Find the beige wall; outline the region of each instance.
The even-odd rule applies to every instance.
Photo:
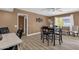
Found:
[[[16,28],[13,26],[17,24],[17,13],[27,14],[28,16],[28,23],[29,27],[28,25],[29,33],[29,34],[39,32],[40,31],[40,27],[43,25],[46,25],[47,24],[47,20],[48,18],[44,16],[33,13],[24,11],[23,10],[15,9],[14,12],[8,12],[0,11],[0,26],[8,26],[11,32],[16,32]],[[43,19],[43,22],[39,22],[41,23],[37,22],[36,23],[36,18],[39,17]]]
[[[74,24],[78,26],[79,26],[79,11],[78,13],[74,13]]]
[[[16,14],[17,13],[13,13],[0,11],[0,27],[4,26],[2,27],[7,26],[8,26],[10,30],[10,32],[15,32],[16,30],[17,29],[13,26],[16,25],[17,21],[16,23],[16,17],[17,19]]]

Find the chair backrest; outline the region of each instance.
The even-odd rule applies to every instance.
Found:
[[[54,33],[61,35],[62,35],[62,28],[56,27],[54,27]]]
[[[54,27],[54,31],[57,32],[59,32],[59,27]]]
[[[49,30],[50,29],[46,26],[42,26],[44,27],[41,27],[41,30],[43,34],[46,34]]]
[[[9,33],[9,28],[7,27],[1,27],[0,29],[0,33],[3,34]]]
[[[23,30],[18,29],[16,35],[21,39],[23,31]]]
[[[46,26],[44,26],[40,29],[42,29],[42,31],[48,31],[48,27]]]

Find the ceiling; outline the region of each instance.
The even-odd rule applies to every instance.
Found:
[[[62,14],[69,13],[77,11],[79,11],[79,8],[18,8],[18,9],[27,11],[35,13],[46,16],[51,16],[58,15]],[[0,10],[3,10],[12,12],[14,8],[0,8]]]
[[[39,14],[47,16],[51,16],[58,15],[62,14],[69,13],[77,11],[79,11],[79,8],[57,8],[60,9],[55,11],[51,10],[54,8],[19,8],[22,10],[33,12]]]
[[[9,11],[9,12],[13,12],[13,8],[0,8],[0,10]]]

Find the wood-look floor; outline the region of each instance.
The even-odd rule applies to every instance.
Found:
[[[63,42],[60,46],[57,39],[56,41],[56,46],[53,46],[53,44],[51,44],[51,41],[49,46],[47,46],[47,42],[45,40],[45,43],[42,43],[42,40],[40,39],[40,35],[33,35],[35,36],[31,36],[27,37],[27,36],[22,37],[22,41],[24,41],[20,44],[19,49],[22,50],[79,50],[79,37],[67,36],[68,35],[64,36],[63,37]]]

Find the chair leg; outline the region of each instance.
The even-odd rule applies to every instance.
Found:
[[[49,47],[49,40],[48,35],[46,35],[47,44]]]
[[[51,44],[53,41],[53,39],[51,39]]]
[[[42,40],[44,44],[44,39],[48,40],[47,41],[47,45],[49,46],[49,38],[48,37],[50,36],[46,35],[45,34],[45,39],[43,35]]]
[[[44,37],[43,39],[43,44],[44,42]]]
[[[75,33],[73,33],[74,38],[75,37]]]
[[[62,35],[61,37],[61,41],[63,44]]]
[[[53,36],[55,35],[52,34],[51,44],[53,41]]]
[[[78,37],[78,32],[77,35]]]
[[[55,33],[53,36],[53,46],[55,46]]]
[[[49,38],[48,40],[48,47],[49,45]]]
[[[60,36],[60,44],[63,43],[62,37],[62,33]]]
[[[41,41],[43,37],[42,34],[41,32],[41,34]]]
[[[59,45],[61,45],[61,38],[59,38]]]

